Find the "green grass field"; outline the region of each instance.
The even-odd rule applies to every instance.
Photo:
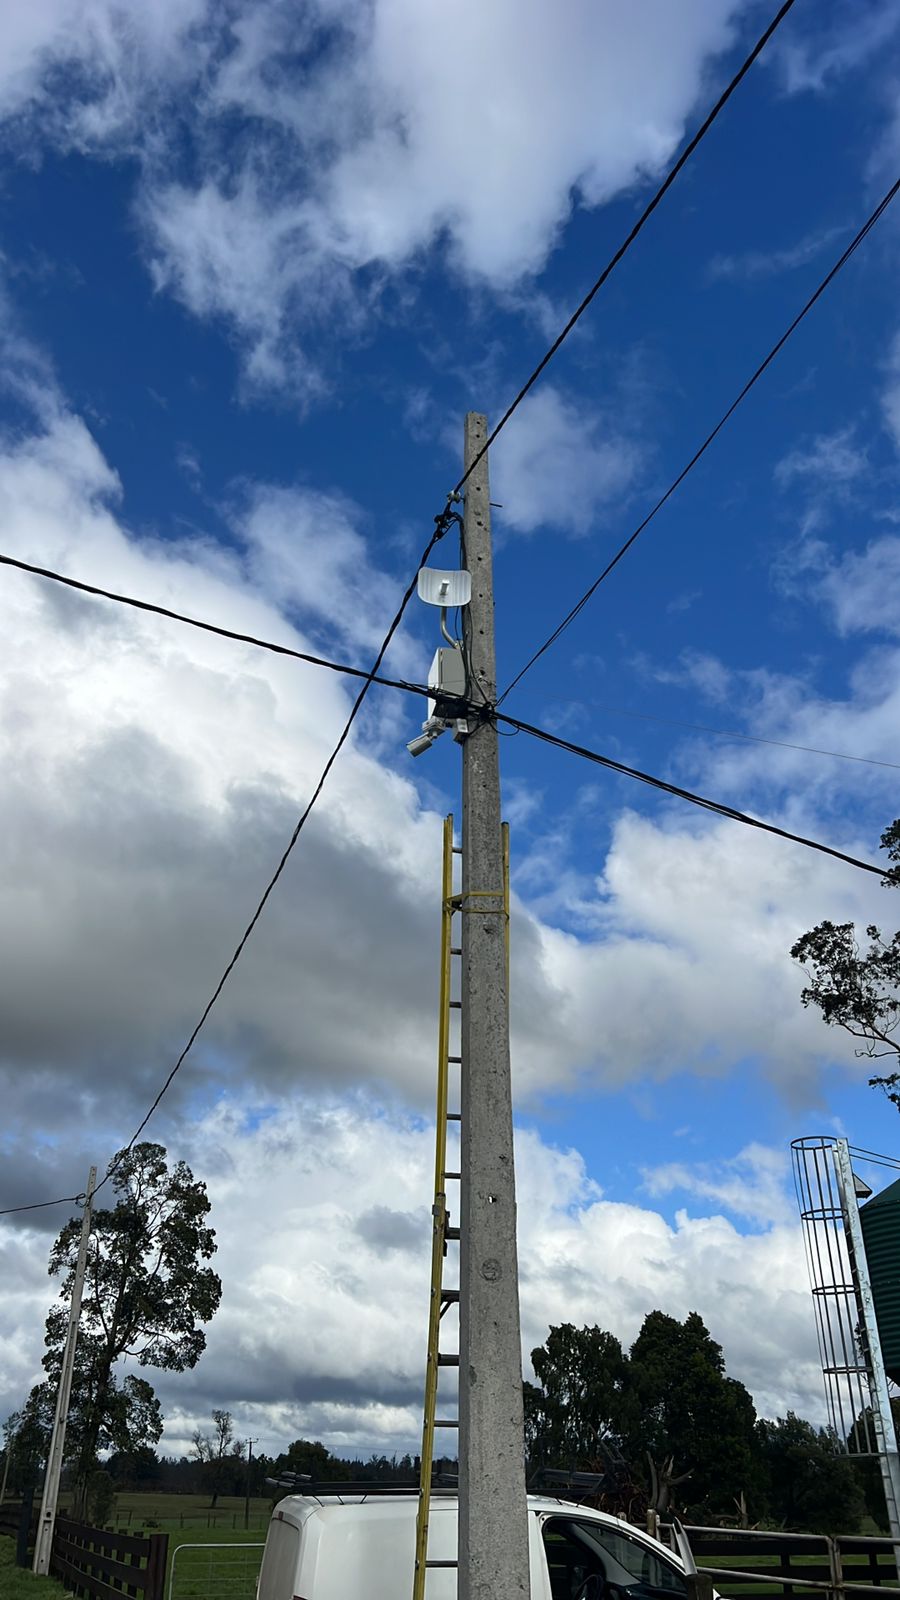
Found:
[[[117,1527],[153,1531],[154,1526],[171,1533],[191,1528],[227,1531],[243,1531],[245,1503],[242,1497],[221,1496],[215,1509],[211,1509],[208,1495],[191,1496],[172,1494],[122,1492],[116,1495],[115,1505],[108,1520]],[[251,1499],[249,1510],[249,1527],[265,1533],[271,1513],[271,1500],[267,1497]]]
[[[62,1585],[54,1580],[42,1577],[36,1577],[29,1571],[15,1566],[15,1542],[11,1537],[0,1536],[0,1597],[4,1600],[62,1600],[66,1592]]]
[[[174,1562],[174,1581],[171,1586],[172,1600],[253,1600],[263,1551],[257,1547],[265,1539],[263,1530],[235,1531],[196,1529],[186,1529],[178,1532],[170,1532],[165,1595],[168,1600]]]
[[[253,1600],[262,1550],[240,1548],[264,1542],[272,1509],[269,1497],[250,1500],[248,1530],[244,1529],[245,1504],[242,1497],[221,1496],[215,1509],[211,1509],[208,1495],[187,1496],[174,1494],[119,1492],[109,1522],[118,1529],[136,1533],[160,1531],[169,1534],[165,1595],[168,1600],[173,1560],[178,1546],[198,1546],[182,1549],[176,1560],[172,1600]],[[219,1543],[229,1548],[214,1549]]]

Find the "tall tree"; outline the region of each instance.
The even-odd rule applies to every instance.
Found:
[[[866,928],[866,946],[861,945],[853,923],[836,924],[825,920],[796,941],[790,954],[805,966],[809,981],[800,994],[803,1005],[818,1007],[827,1025],[840,1027],[860,1042],[855,1053],[873,1059],[888,1058],[900,1069],[900,931],[885,936],[874,923]],[[885,871],[884,886],[900,887],[900,819],[895,820],[882,834],[881,845],[893,865]],[[870,1077],[870,1085],[881,1089],[900,1111],[900,1070]]]
[[[853,1533],[858,1531],[865,1506],[862,1484],[856,1463],[842,1451],[834,1436],[789,1412],[785,1418],[759,1422],[758,1431],[766,1477],[766,1494],[770,1518],[792,1529],[823,1533]]]
[[[178,1372],[195,1365],[206,1344],[203,1327],[215,1313],[221,1297],[221,1281],[211,1268],[201,1265],[215,1253],[215,1234],[205,1223],[210,1209],[206,1188],[181,1161],[169,1171],[164,1147],[147,1141],[116,1159],[111,1185],[119,1197],[114,1207],[93,1213],[67,1440],[67,1457],[73,1462],[80,1501],[100,1448],[133,1452],[141,1446],[156,1444],[163,1430],[160,1407],[150,1382],[132,1373],[120,1380],[115,1367],[125,1355],[143,1366]],[[81,1223],[73,1218],[61,1231],[51,1252],[49,1272],[64,1273],[59,1304],[47,1317],[44,1364],[49,1381],[38,1389],[52,1397],[58,1382]]]
[[[192,1450],[204,1470],[203,1477],[209,1486],[211,1495],[211,1507],[215,1508],[222,1488],[227,1466],[227,1456],[234,1440],[233,1422],[230,1412],[220,1409],[212,1409],[213,1435],[207,1435],[198,1429],[192,1436]],[[235,1441],[236,1448],[239,1454],[242,1446]]]
[[[8,1492],[20,1492],[38,1485],[43,1474],[49,1447],[53,1416],[53,1402],[51,1396],[39,1386],[32,1390],[23,1408],[11,1414],[4,1425],[4,1440],[9,1462]]]
[[[683,1323],[657,1310],[649,1313],[630,1351],[625,1405],[624,1452],[636,1464],[642,1455],[651,1457],[657,1479],[682,1480],[679,1498],[691,1509],[706,1514],[733,1510],[734,1499],[743,1491],[750,1498],[757,1486],[756,1415],[751,1396],[741,1383],[727,1376],[721,1347],[713,1340],[698,1313],[690,1313]]]
[[[596,1326],[579,1329],[568,1323],[551,1328],[545,1344],[532,1351],[532,1363],[541,1388],[526,1384],[525,1395],[529,1456],[531,1463],[572,1467],[585,1466],[598,1458],[604,1441],[620,1433],[622,1398],[627,1364],[619,1340]]]
[[[657,1310],[648,1315],[627,1357],[614,1336],[596,1327],[579,1329],[567,1324],[551,1329],[545,1345],[532,1352],[532,1362],[541,1386],[525,1385],[526,1436],[530,1464],[605,1471],[614,1492],[624,1492],[627,1503],[633,1503],[641,1482],[665,1501],[679,1484],[679,1499],[703,1514],[733,1509],[733,1498],[743,1491],[752,1497],[757,1487],[754,1406],[745,1387],[725,1374],[722,1352],[696,1313],[681,1323]]]

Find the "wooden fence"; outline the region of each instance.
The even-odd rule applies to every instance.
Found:
[[[29,1560],[29,1552],[33,1551],[38,1517],[38,1509],[33,1491],[26,1492],[24,1500],[6,1501],[0,1504],[0,1534],[8,1535],[16,1540],[16,1560],[18,1565],[26,1565]]]
[[[51,1575],[61,1579],[69,1591],[88,1600],[116,1600],[123,1594],[143,1600],[163,1600],[169,1534],[161,1533],[139,1536],[98,1529],[58,1516],[55,1526],[50,1565]]]
[[[22,1501],[4,1501],[0,1506],[0,1533],[14,1537],[17,1535],[23,1514]]]

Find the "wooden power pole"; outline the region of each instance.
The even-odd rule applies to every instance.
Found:
[[[463,744],[462,912],[462,1026],[459,1532],[459,1600],[525,1600],[530,1591],[516,1229],[516,1206],[511,1095],[503,850],[502,846],[498,738],[496,727],[487,719],[472,724]],[[463,563],[472,576],[472,600],[463,610],[469,701],[493,703],[496,693],[489,475],[485,454],[465,483]],[[467,471],[488,437],[486,417],[471,412],[465,419],[465,467]]]
[[[86,1190],[81,1235],[73,1282],[67,1334],[63,1356],[36,1540],[33,1568],[35,1574],[48,1575],[57,1506],[79,1325],[91,1222],[92,1197],[96,1184],[96,1168],[91,1166]]]

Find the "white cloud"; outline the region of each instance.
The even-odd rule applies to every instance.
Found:
[[[887,379],[882,394],[882,406],[886,428],[898,450],[900,450],[900,332],[893,339],[887,365]]]
[[[868,454],[865,447],[857,444],[853,426],[840,429],[833,433],[817,436],[804,447],[792,450],[776,464],[775,479],[780,487],[786,487],[798,481],[806,483],[817,493],[824,491],[831,495],[857,481],[868,467]]]
[[[299,1436],[319,1437],[339,1451],[415,1449],[420,1431],[426,1333],[433,1129],[382,1113],[366,1102],[327,1106],[288,1095],[259,1120],[250,1101],[222,1107],[194,1128],[183,1124],[173,1145],[209,1183],[219,1247],[215,1264],[225,1283],[221,1310],[209,1329],[208,1350],[193,1373],[155,1376],[167,1416],[163,1449],[187,1451],[192,1429],[220,1405],[234,1412],[238,1432],[251,1430],[270,1452]],[[544,1339],[551,1323],[598,1323],[631,1343],[648,1311],[657,1307],[680,1317],[697,1309],[724,1348],[729,1372],[749,1384],[762,1411],[822,1414],[821,1388],[799,1222],[786,1214],[764,1218],[749,1236],[705,1206],[668,1222],[652,1208],[603,1198],[576,1151],[555,1149],[530,1131],[517,1136],[523,1359]],[[2,1398],[11,1407],[37,1370],[48,1287],[40,1267],[47,1241],[25,1235],[31,1249],[7,1245],[5,1282],[16,1289],[0,1310],[0,1362],[5,1374]],[[759,1148],[740,1158],[767,1196],[778,1158]]]
[[[708,275],[711,280],[757,281],[803,266],[814,259],[842,234],[842,228],[828,228],[818,230],[804,237],[793,245],[767,251],[758,249],[736,254],[716,254],[709,263]]]
[[[293,323],[297,320],[309,329],[339,309],[345,331],[358,323],[360,312],[350,293],[347,272],[338,262],[324,260],[315,247],[303,206],[269,199],[255,175],[246,172],[225,193],[212,178],[191,192],[178,183],[156,184],[143,195],[139,210],[148,239],[151,270],[157,289],[169,291],[198,318],[222,317],[245,347],[244,378],[250,390],[288,389],[306,402],[326,393],[326,379],[310,362]]]
[[[719,1204],[732,1214],[750,1222],[757,1228],[790,1223],[794,1220],[796,1207],[789,1192],[790,1167],[787,1153],[753,1143],[733,1157],[692,1166],[682,1163],[667,1163],[645,1171],[645,1186],[648,1194],[654,1198],[679,1192]]]
[[[838,630],[843,634],[879,632],[896,635],[900,627],[896,599],[900,582],[900,537],[885,535],[870,541],[862,551],[848,551],[838,560],[830,561],[819,584],[819,592],[832,611]]]
[[[162,141],[163,129],[154,125],[151,105],[161,90],[169,93],[184,86],[205,64],[209,42],[203,27],[208,15],[208,0],[156,0],[150,5],[136,4],[131,0],[34,0],[33,4],[5,6],[0,13],[0,116],[6,119],[33,116],[39,122],[41,139],[89,150],[115,142],[138,140],[146,148]]]
[[[249,384],[294,390],[307,400],[322,389],[323,375],[296,342],[330,317],[346,336],[377,301],[379,275],[414,269],[435,248],[462,275],[500,291],[531,284],[577,206],[596,207],[660,171],[676,149],[695,104],[709,95],[709,63],[733,44],[746,0],[635,0],[625,11],[589,0],[566,0],[551,13],[537,0],[500,0],[488,8],[470,0],[436,11],[413,0],[317,0],[301,12],[282,0],[242,0],[226,9],[197,0],[138,6],[123,0],[39,0],[35,7],[8,9],[0,28],[0,118],[27,117],[23,142],[45,141],[102,153],[124,147],[140,159],[139,213],[156,282],[200,317],[222,317],[241,341]],[[198,178],[186,182],[182,162],[185,128],[198,153]],[[453,63],[466,60],[464,106]]]
[[[537,0],[506,0],[488,9],[469,3],[437,16],[405,0],[373,8],[370,29],[356,33],[363,99],[362,135],[337,156],[323,188],[321,222],[334,251],[354,263],[403,260],[447,230],[465,268],[502,285],[540,267],[571,207],[574,188],[588,205],[600,205],[644,173],[656,171],[670,153],[701,84],[704,59],[730,43],[733,5],[691,2],[674,16],[670,7],[650,0],[619,15],[613,32],[604,8],[572,0],[549,19]],[[446,64],[462,50],[466,57],[466,111],[461,117],[456,83]]]
[[[787,39],[779,39],[776,48],[781,61],[787,93],[811,92],[822,93],[832,88],[845,75],[861,68],[886,48],[900,25],[895,7],[887,0],[869,0],[868,4],[860,5],[844,0],[843,4],[822,10],[819,16],[813,15],[814,27],[804,36],[795,34]]]
[[[498,438],[492,457],[492,490],[503,507],[497,526],[528,534],[543,526],[558,527],[578,536],[590,532],[600,509],[627,493],[641,459],[641,450],[610,417],[588,410],[547,383],[523,402],[508,429]]]
[[[716,703],[724,703],[732,692],[736,674],[718,658],[709,653],[689,648],[682,651],[675,665],[662,667],[653,662],[644,654],[636,658],[636,665],[642,674],[658,682],[694,689],[707,700]]]
[[[248,568],[255,583],[281,610],[308,623],[312,619],[339,640],[344,657],[348,649],[370,655],[381,644],[387,620],[395,613],[400,596],[399,586],[374,567],[358,525],[361,519],[359,509],[339,496],[306,489],[262,486],[253,489],[239,520],[239,529],[248,550]]]

